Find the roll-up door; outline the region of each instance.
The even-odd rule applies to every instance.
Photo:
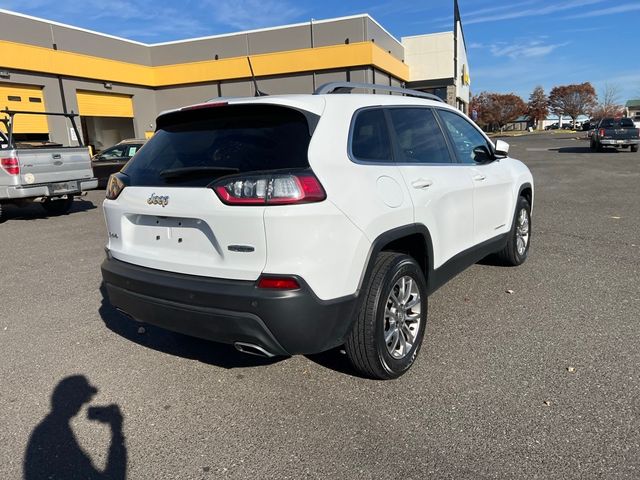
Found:
[[[38,86],[7,84],[0,84],[0,109],[4,109],[39,112],[45,112],[45,106],[42,86]],[[46,116],[17,114],[14,118],[14,125],[13,129],[14,133],[23,134],[45,134],[49,133],[47,118]],[[0,129],[5,130],[4,125],[0,123]]]
[[[127,95],[116,94],[85,91],[77,91],[77,98],[79,114],[84,117],[120,117],[133,118],[133,106],[132,97]]]

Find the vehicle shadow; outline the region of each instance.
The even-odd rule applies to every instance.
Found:
[[[502,260],[497,253],[493,253],[479,260],[476,264],[485,266],[502,267],[511,267],[507,263]]]
[[[8,220],[31,220],[47,218],[55,218],[58,216],[48,215],[39,203],[31,203],[24,206],[8,205],[2,205],[2,214],[0,221],[1,222]],[[59,215],[60,216],[72,215],[74,213],[84,212],[96,209],[96,205],[92,202],[83,198],[76,198],[71,209],[67,214]]]
[[[344,351],[344,347],[341,346],[325,352],[309,355],[305,355],[305,358],[318,365],[333,371],[357,378],[365,379],[369,379],[369,378],[361,374],[353,367]]]
[[[266,366],[284,360],[288,357],[277,357],[269,358],[256,356],[238,352],[233,346],[188,336],[136,321],[120,313],[110,304],[104,284],[102,284],[100,290],[102,297],[101,305],[98,311],[106,327],[115,333],[141,346],[168,354],[227,369]],[[144,333],[139,332],[140,327],[144,327]]]
[[[98,391],[83,375],[74,375],[65,378],[58,383],[51,396],[51,410],[32,432],[27,445],[23,461],[24,480],[47,479],[104,479],[121,480],[126,478],[127,464],[127,454],[126,441],[123,431],[123,416],[118,406],[114,404],[103,406],[94,406],[87,409],[87,419],[109,425],[111,432],[111,436],[106,465],[102,471],[95,467],[90,457],[80,446],[71,427],[70,423],[77,415],[85,404],[89,403]]]
[[[584,153],[601,153],[605,154],[614,153],[621,153],[617,149],[613,148],[605,148],[598,152],[593,151],[588,147],[560,147],[558,148],[551,148],[547,150],[551,151],[555,151],[559,153],[569,153],[574,154],[579,153],[577,154]]]

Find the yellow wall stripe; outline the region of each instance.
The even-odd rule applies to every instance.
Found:
[[[149,87],[157,87],[246,78],[250,77],[250,71],[245,57],[240,57],[153,67],[81,54],[6,41],[0,41],[0,49],[3,53],[0,62],[3,68],[14,69],[137,85]],[[370,65],[389,73],[403,80],[409,80],[409,67],[370,41],[345,45],[340,45],[271,53],[251,56],[256,76],[289,74],[294,73]]]

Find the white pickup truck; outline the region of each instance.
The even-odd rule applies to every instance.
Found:
[[[70,121],[76,137],[81,139],[74,120],[75,114],[40,113],[0,110],[5,115],[0,120],[7,134],[0,131],[0,222],[2,218],[2,206],[8,204],[23,206],[38,200],[49,215],[58,215],[68,212],[72,205],[74,197],[97,187],[97,180],[93,174],[89,149],[83,146],[80,139],[78,147],[37,146],[15,142],[13,136],[13,120],[15,115],[32,114],[41,114],[67,117]]]

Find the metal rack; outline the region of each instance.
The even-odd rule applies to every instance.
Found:
[[[35,115],[56,116],[62,116],[69,119],[80,147],[84,146],[80,134],[74,119],[79,116],[72,111],[71,113],[43,112],[23,111],[11,110],[7,107],[0,112],[6,115],[7,117],[0,119],[0,121],[6,126],[9,146],[11,147],[13,143],[13,117],[17,114]]]
[[[354,89],[371,89],[402,94],[408,96],[428,99],[440,102],[445,103],[440,97],[432,94],[411,89],[384,85],[352,82],[331,82],[322,85],[315,90],[314,95],[318,95],[336,93],[349,93]]]

